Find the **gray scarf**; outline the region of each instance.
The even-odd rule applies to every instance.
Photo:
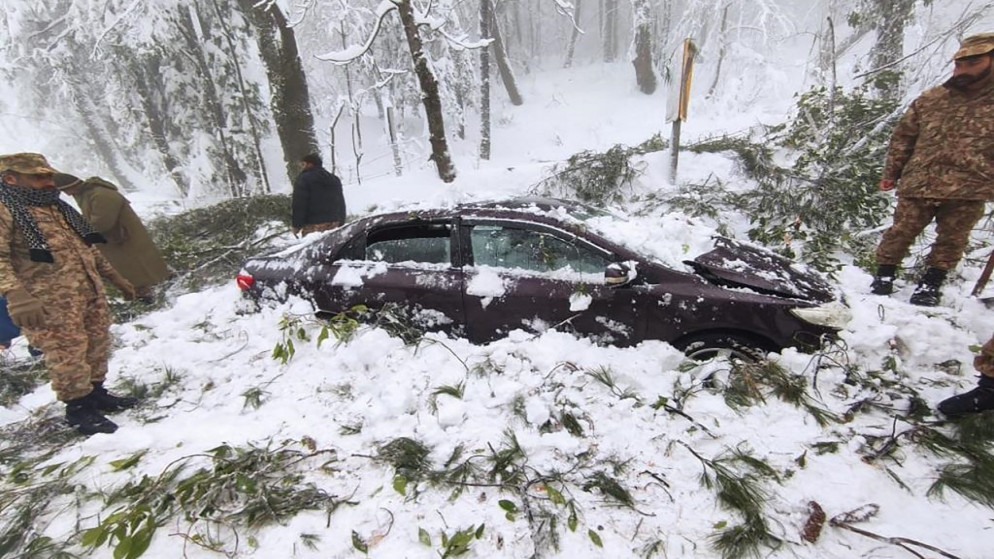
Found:
[[[28,242],[31,261],[53,263],[54,259],[50,249],[32,214],[28,210],[27,206],[56,206],[70,227],[89,245],[96,243],[106,243],[104,236],[94,230],[87,220],[77,211],[61,198],[59,190],[29,188],[12,185],[0,179],[0,202],[7,206],[13,217],[15,225],[25,236]]]

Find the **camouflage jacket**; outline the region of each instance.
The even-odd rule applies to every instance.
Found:
[[[896,126],[888,148],[882,179],[898,180],[897,194],[910,198],[930,198],[972,200],[994,200],[994,79],[988,78],[988,84],[978,92],[967,93],[941,86],[930,89],[914,101]]]
[[[16,226],[9,209],[0,203],[0,293],[5,294],[14,289],[21,287],[47,304],[61,308],[66,293],[78,293],[81,286],[90,285],[97,296],[104,299],[105,293],[101,277],[114,273],[112,266],[95,247],[88,246],[78,234],[65,220],[56,206],[27,206],[28,210],[34,218],[54,257],[54,263],[35,262],[30,259],[27,239]]]

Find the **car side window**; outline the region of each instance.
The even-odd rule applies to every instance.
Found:
[[[365,260],[378,261],[390,263],[411,262],[437,264],[449,264],[451,260],[451,224],[429,224],[424,225],[392,227],[371,231],[366,238]]]
[[[494,225],[475,225],[471,231],[471,242],[474,264],[513,269],[514,268],[543,273],[561,271],[602,274],[609,260],[581,245],[569,242],[549,233],[538,231]]]

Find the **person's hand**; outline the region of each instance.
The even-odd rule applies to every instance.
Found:
[[[137,293],[135,288],[132,283],[125,278],[118,272],[115,270],[106,276],[106,278],[110,283],[116,287],[126,301],[132,301],[136,299]]]
[[[896,185],[896,181],[891,179],[881,179],[879,186],[879,190],[886,192],[894,189]]]
[[[46,315],[45,305],[39,300],[33,296],[23,288],[18,288],[8,292],[6,295],[8,306],[8,312],[13,323],[20,328],[40,328],[44,326]]]

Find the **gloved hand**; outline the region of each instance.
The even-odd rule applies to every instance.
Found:
[[[135,300],[137,296],[135,286],[114,269],[111,273],[106,274],[106,279],[119,290],[123,298],[127,301]]]
[[[23,288],[17,288],[10,291],[6,294],[9,314],[13,323],[20,328],[39,328],[44,325],[46,317],[45,305],[38,299],[33,296]]]

